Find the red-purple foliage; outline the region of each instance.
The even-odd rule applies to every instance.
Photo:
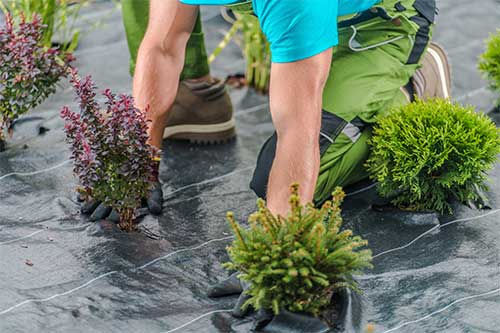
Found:
[[[80,185],[79,191],[88,199],[92,198],[101,201],[115,209],[120,214],[121,224],[124,228],[130,229],[137,209],[140,205],[143,198],[147,197],[153,179],[154,165],[153,159],[157,157],[159,153],[157,149],[148,144],[147,122],[145,113],[134,107],[133,97],[126,95],[115,95],[108,89],[103,92],[106,101],[103,110],[96,101],[95,85],[89,75],[83,79],[78,77],[76,71],[72,71],[71,81],[76,92],[80,108],[80,113],[73,112],[66,106],[60,113],[66,124],[65,129],[67,141],[71,146],[72,158],[74,162],[74,173],[78,176]]]
[[[74,59],[70,53],[62,53],[54,48],[44,48],[41,41],[44,27],[39,16],[35,16],[32,21],[27,23],[23,16],[18,27],[13,25],[12,17],[8,14],[5,26],[0,28],[0,141],[2,140],[4,128],[9,128],[15,119],[38,105],[50,95],[56,91],[56,84],[62,77],[66,77]]]

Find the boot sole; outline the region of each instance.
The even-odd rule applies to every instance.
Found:
[[[438,45],[434,43],[431,43],[428,48],[427,51],[432,57],[436,64],[437,65],[440,77],[442,93],[444,98],[446,99],[451,97],[451,71],[447,56],[444,50]]]
[[[235,121],[233,117],[232,119],[224,123],[205,125],[201,125],[187,124],[167,127],[164,132],[163,139],[180,140],[186,140],[198,144],[217,144],[229,142],[231,140],[236,136],[235,125]]]

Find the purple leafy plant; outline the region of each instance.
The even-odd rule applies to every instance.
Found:
[[[76,71],[72,71],[71,83],[75,89],[81,112],[75,113],[65,106],[60,113],[65,122],[65,129],[67,140],[71,148],[71,157],[74,162],[74,172],[79,179],[79,192],[86,200],[93,199],[98,200],[115,209],[120,216],[120,226],[125,230],[129,231],[134,229],[134,220],[142,199],[148,196],[149,191],[154,180],[154,161],[159,155],[159,150],[148,144],[146,112],[141,111],[134,106],[133,98],[128,95],[115,95],[108,89],[102,93],[106,101],[103,109],[96,101],[96,87],[89,76],[82,79],[77,75]]]
[[[44,27],[39,16],[34,16],[31,22],[27,22],[23,16],[18,26],[14,26],[11,15],[7,15],[5,26],[0,28],[0,142],[5,139],[4,133],[6,128],[10,130],[14,121],[20,116],[41,103],[50,95],[56,91],[56,84],[62,77],[66,77],[74,59],[70,53],[64,53],[54,48],[47,48],[42,45],[43,31]]]

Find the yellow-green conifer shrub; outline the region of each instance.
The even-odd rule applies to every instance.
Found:
[[[227,269],[239,271],[241,279],[250,283],[250,288],[246,291],[251,297],[243,306],[251,306],[256,309],[272,309],[275,315],[284,309],[294,312],[306,312],[317,316],[330,304],[332,294],[340,288],[358,289],[352,275],[371,266],[371,251],[363,248],[367,245],[366,241],[357,236],[353,236],[352,231],[348,230],[341,231],[342,222],[340,206],[345,194],[339,189],[334,192],[332,201],[327,201],[320,209],[316,209],[312,204],[302,205],[298,193],[298,185],[293,185],[291,190],[290,205],[290,212],[286,218],[275,216],[268,210],[263,200],[257,201],[258,211],[249,217],[249,229],[244,228],[234,220],[232,213],[228,213],[228,219],[236,235],[234,242],[227,250],[232,261],[224,265]]]
[[[481,55],[479,65],[479,69],[489,81],[491,90],[495,91],[499,95],[499,99],[497,101],[497,107],[500,107],[500,28],[495,34],[491,34],[490,38],[487,41],[487,47],[485,53]]]
[[[418,101],[393,110],[388,116],[379,120],[374,128],[371,140],[371,156],[367,162],[367,167],[373,179],[379,182],[378,187],[379,192],[383,197],[393,198],[392,203],[401,208],[418,211],[436,211],[442,213],[451,213],[450,199],[454,198],[461,202],[478,199],[478,189],[486,190],[487,173],[497,160],[500,152],[500,133],[490,118],[483,114],[476,113],[473,107],[466,107],[440,99],[433,99],[426,101]]]

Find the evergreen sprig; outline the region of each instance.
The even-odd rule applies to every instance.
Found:
[[[429,210],[444,213],[451,213],[450,199],[454,198],[462,202],[478,199],[478,189],[486,190],[487,173],[497,160],[497,156],[500,152],[500,133],[493,122],[485,115],[476,113],[472,107],[465,107],[440,99],[432,99],[424,102],[420,100],[392,111],[390,115],[379,120],[373,131],[373,136],[370,142],[371,148],[371,155],[366,164],[372,178],[379,182],[378,189],[381,195],[392,199],[392,203],[401,208],[412,210]]]
[[[497,102],[497,106],[500,107],[500,28],[496,33],[492,34],[487,41],[487,47],[485,52],[480,57],[479,65],[479,69],[484,75],[488,80],[490,84],[490,88],[499,95]]]
[[[245,292],[252,297],[243,306],[251,306],[256,309],[272,309],[275,315],[284,309],[296,312],[306,312],[317,316],[330,304],[332,293],[340,288],[351,288],[357,290],[357,285],[352,275],[371,266],[371,250],[363,249],[368,243],[357,236],[353,236],[350,230],[341,231],[342,220],[340,206],[345,194],[338,187],[333,194],[333,200],[325,203],[320,209],[316,209],[312,204],[302,205],[298,193],[298,184],[291,187],[290,212],[286,218],[272,214],[260,198],[257,203],[258,211],[249,217],[250,229],[245,229],[235,221],[232,213],[228,213],[228,220],[237,238],[227,250],[232,261],[224,265],[227,269],[239,271],[241,280],[249,282],[250,288]]]

